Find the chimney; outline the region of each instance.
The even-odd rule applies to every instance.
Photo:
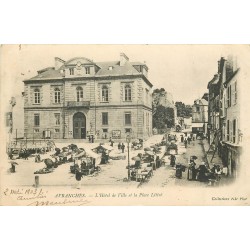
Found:
[[[129,61],[129,59],[124,53],[120,53],[120,66],[124,66],[127,61]]]
[[[65,62],[65,61],[57,57],[55,57],[55,70],[58,70]]]

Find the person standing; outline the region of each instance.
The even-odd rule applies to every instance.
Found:
[[[193,134],[193,138],[192,136],[193,141],[195,141],[196,134]]]
[[[120,152],[121,146],[120,141],[118,144],[118,149]]]
[[[207,179],[206,173],[207,173],[209,172],[205,164],[205,162],[204,162],[199,166],[198,171],[198,180],[202,182],[206,182],[208,178]]]
[[[175,174],[176,178],[181,179],[182,177],[182,173],[184,170],[184,166],[182,166],[182,165],[178,163],[176,166],[176,173]]]
[[[184,143],[186,149],[187,147],[187,138],[184,138]]]
[[[122,142],[121,147],[122,153],[124,153],[125,146]]]
[[[16,164],[15,163],[11,163],[11,172],[13,173],[17,172],[15,170],[15,166]]]
[[[175,162],[176,158],[174,154],[173,156],[171,153],[170,158],[170,166],[173,167],[175,166]]]
[[[182,134],[181,136],[181,143],[185,142],[184,141],[184,138]]]
[[[77,184],[76,188],[79,189],[80,189],[81,185],[81,180],[83,175],[81,171],[81,170],[77,164],[77,166],[75,172],[75,179],[76,177]]]
[[[161,166],[160,161],[160,157],[158,155],[156,158],[156,168],[160,168],[160,164]]]

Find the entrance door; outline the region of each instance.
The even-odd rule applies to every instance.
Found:
[[[73,117],[73,135],[74,139],[86,139],[86,118],[84,114],[80,112],[77,112]]]

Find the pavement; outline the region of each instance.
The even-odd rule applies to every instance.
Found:
[[[146,182],[141,185],[139,182],[133,181],[126,181],[127,175],[127,171],[126,167],[128,163],[127,156],[127,146],[125,149],[126,160],[114,160],[105,165],[101,165],[101,171],[92,175],[84,176],[82,180],[82,186],[89,186],[93,187],[98,186],[115,186],[125,188],[138,187],[142,188],[147,187],[160,187],[162,188],[172,186],[204,187],[208,185],[197,181],[191,181],[187,180],[187,169],[183,174],[182,180],[175,178],[175,170],[170,166],[168,156],[165,158],[166,164],[155,170],[153,176]],[[2,176],[3,184],[18,186],[32,186],[34,183],[35,176],[34,172],[45,167],[44,162],[36,163],[34,157],[30,157],[28,160],[20,159],[15,160],[18,164],[16,167],[16,173],[9,173],[9,165],[3,168]],[[67,186],[70,188],[75,188],[76,184],[75,175],[70,173],[70,165],[73,163],[64,163],[66,164],[59,165],[52,173],[39,175],[40,186]],[[176,162],[188,166],[189,160],[191,155],[195,155],[199,158],[196,161],[197,165],[206,160],[205,149],[207,146],[205,141],[199,140],[193,141],[185,148],[183,143],[181,143],[180,136],[181,133],[176,133],[178,140],[178,154],[176,157]],[[154,135],[144,142],[144,148],[155,144],[161,141],[163,135]],[[77,143],[73,142],[79,147],[91,149],[99,145],[99,142],[94,143],[82,142]],[[139,153],[143,153],[143,150],[130,150],[130,159],[137,155]],[[114,145],[113,154],[117,155],[122,154],[118,149],[118,141]],[[69,142],[56,142],[56,147],[61,148],[70,144]],[[47,158],[55,152],[50,152],[40,156],[43,159]],[[162,147],[162,156],[165,151],[165,147]],[[132,159],[129,164],[133,164]]]

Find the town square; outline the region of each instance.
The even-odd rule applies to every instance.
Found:
[[[240,169],[243,135],[241,128],[241,114],[240,110],[241,96],[240,68],[236,56],[231,54],[219,57],[214,62],[216,71],[206,79],[203,91],[190,91],[189,103],[184,100],[174,98],[179,93],[172,84],[158,86],[150,80],[150,69],[145,61],[131,60],[128,54],[121,52],[113,62],[107,56],[106,61],[96,61],[80,55],[66,60],[58,57],[54,57],[54,64],[30,73],[28,78],[26,73],[20,73],[18,84],[23,86],[23,91],[11,96],[5,112],[6,136],[6,155],[9,164],[3,167],[3,183],[12,186],[46,187],[61,186],[80,189],[86,187],[114,186],[126,188],[135,188],[154,187],[164,188],[177,186],[188,187],[217,187],[229,185],[238,179]]]

